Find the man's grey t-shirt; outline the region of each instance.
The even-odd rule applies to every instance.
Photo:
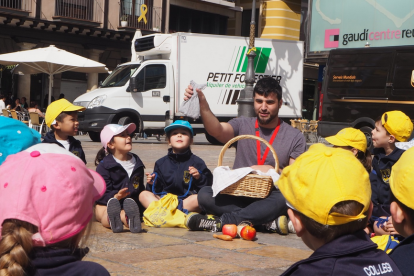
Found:
[[[285,167],[289,165],[290,158],[295,159],[306,150],[306,142],[305,138],[301,132],[283,121],[281,121],[279,131],[272,145],[277,155],[279,162],[279,167],[283,169]],[[235,169],[243,167],[249,167],[258,164],[257,159],[257,149],[256,140],[250,139],[246,139],[237,141],[237,148],[235,160],[233,167]],[[255,126],[256,118],[252,117],[239,117],[229,121],[229,123],[233,128],[235,136],[244,135],[251,135],[255,136]],[[270,139],[275,129],[270,129],[259,126],[260,137],[269,142]],[[270,149],[264,164],[267,165],[275,166],[275,161],[271,152]],[[262,158],[267,146],[261,142],[261,158]]]

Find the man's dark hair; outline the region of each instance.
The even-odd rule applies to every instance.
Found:
[[[368,211],[365,213],[366,217],[361,220],[357,220],[340,225],[332,225],[326,226],[321,224],[297,211],[293,211],[300,215],[299,216],[304,226],[309,233],[316,238],[322,240],[327,243],[341,236],[354,233],[365,228],[367,224],[368,220]],[[350,200],[340,202],[333,206],[329,213],[335,212],[341,214],[347,215],[354,216],[358,215],[363,209],[363,205],[355,201]]]
[[[2,99],[6,98],[6,95],[4,94],[0,94],[0,99]]]
[[[392,192],[391,193],[391,202],[395,201],[406,214],[407,215],[409,220],[411,223],[410,227],[414,227],[414,210],[402,203],[398,200]]]
[[[279,101],[282,99],[282,89],[278,81],[275,79],[271,77],[265,77],[259,80],[258,80],[254,88],[254,92],[256,95],[256,93],[262,96],[267,97],[272,93],[276,93],[277,97]]]

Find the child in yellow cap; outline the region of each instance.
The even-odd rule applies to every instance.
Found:
[[[297,262],[281,275],[383,275],[401,275],[396,265],[384,251],[379,250],[364,231],[372,208],[371,199],[371,191],[368,173],[359,161],[355,158],[351,152],[336,148],[328,147],[322,144],[316,144],[311,146],[309,150],[298,157],[292,165],[285,168],[277,184],[285,198],[289,215],[297,234],[314,253],[307,259]]]
[[[355,128],[349,127],[350,128],[345,128],[339,131],[336,135],[324,138],[331,144],[335,147],[339,147],[351,151],[354,155],[363,165],[368,172],[371,172],[371,166],[372,158],[370,153],[367,149],[367,141],[366,137],[363,132]]]
[[[64,148],[80,158],[86,165],[86,158],[80,141],[74,138],[73,136],[77,135],[79,123],[77,119],[78,111],[82,111],[86,109],[81,106],[76,106],[65,99],[61,99],[51,103],[46,110],[45,118],[45,122],[52,130],[46,134],[42,143],[54,143]]]
[[[410,118],[401,111],[390,111],[385,113],[375,122],[375,128],[372,132],[372,139],[374,147],[373,153],[374,157],[372,163],[373,169],[370,175],[371,186],[372,190],[372,201],[374,205],[371,221],[373,225],[373,229],[376,235],[393,234],[398,234],[393,227],[390,218],[390,209],[391,197],[389,181],[393,166],[399,159],[404,152],[404,150],[397,148],[395,142],[406,142],[409,138],[413,129],[413,125]],[[383,223],[379,223],[382,219],[386,219]]]
[[[396,231],[405,238],[390,254],[390,256],[394,261],[403,275],[414,275],[414,264],[412,260],[412,255],[414,251],[414,202],[413,198],[414,190],[414,148],[410,148],[402,155],[399,161],[395,164],[390,178],[391,198],[391,204],[390,209],[392,216],[392,222]]]

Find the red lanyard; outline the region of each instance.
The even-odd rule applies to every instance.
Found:
[[[269,151],[269,147],[267,147],[261,160],[261,148],[260,141],[257,140],[257,161],[258,165],[264,165],[266,159]],[[273,133],[269,142],[270,145],[272,145],[274,140],[276,137],[278,133],[280,126],[280,124],[281,122],[279,118],[278,123],[278,124]],[[255,125],[256,132],[256,136],[259,137],[260,137],[258,122],[257,118],[256,120]]]

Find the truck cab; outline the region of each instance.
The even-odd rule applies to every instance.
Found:
[[[83,106],[87,109],[79,114],[79,130],[87,132],[93,141],[100,141],[100,132],[106,124],[114,123],[124,125],[134,122],[137,126],[136,133],[141,133],[145,129],[146,134],[162,134],[166,119],[169,115],[171,106],[169,105],[174,94],[173,66],[168,56],[170,53],[168,42],[169,35],[153,35],[142,39],[134,39],[135,43],[133,53],[136,57],[134,61],[122,64],[116,67],[114,71],[109,75],[98,89],[82,95],[75,99],[74,104]],[[130,81],[132,78],[136,85],[135,89],[130,89]],[[136,49],[141,51],[139,56],[136,55]]]

